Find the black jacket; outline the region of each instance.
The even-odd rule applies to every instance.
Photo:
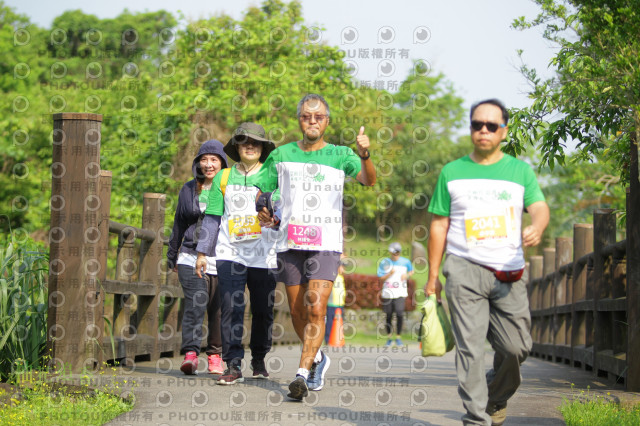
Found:
[[[222,143],[216,140],[209,140],[202,145],[192,164],[193,179],[184,184],[179,194],[174,220],[173,228],[169,241],[169,246],[167,254],[168,264],[168,269],[173,269],[177,262],[179,252],[183,252],[196,255],[196,250],[197,242],[194,237],[198,220],[201,215],[197,191],[198,165],[201,156],[207,154],[217,154],[222,160],[222,168],[227,168],[227,157],[223,150],[224,147]],[[211,252],[206,253],[210,256],[215,256],[214,252],[215,247],[211,247]]]

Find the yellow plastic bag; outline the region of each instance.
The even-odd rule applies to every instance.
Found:
[[[438,303],[435,295],[430,295],[420,307],[423,314],[420,330],[420,337],[422,356],[426,357],[431,356],[442,356],[453,349],[455,345],[453,334],[451,328],[451,324],[441,303]]]

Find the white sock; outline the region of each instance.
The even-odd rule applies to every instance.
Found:
[[[319,349],[315,356],[314,361],[316,363],[318,363],[322,361],[322,353]]]
[[[309,374],[309,370],[303,368],[299,368],[297,371],[296,376],[302,376],[306,381],[308,378]]]

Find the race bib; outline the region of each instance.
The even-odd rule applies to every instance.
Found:
[[[302,225],[288,224],[288,238],[289,246],[293,245],[296,246],[321,246],[322,242],[322,228],[318,226],[308,225]]]
[[[241,216],[229,217],[228,222],[230,240],[233,242],[256,239],[260,238],[261,234],[261,228],[258,220],[257,215],[249,215],[245,216]]]
[[[465,224],[467,247],[475,247],[485,245],[489,242],[494,242],[497,240],[505,240],[510,238],[511,222],[511,218],[507,209],[502,209],[489,212],[478,212],[470,211],[465,214]]]

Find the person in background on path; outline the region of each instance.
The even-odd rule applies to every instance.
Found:
[[[377,273],[379,280],[382,284],[381,297],[382,308],[386,318],[385,325],[385,331],[388,337],[385,346],[391,346],[392,342],[392,316],[395,312],[396,318],[396,333],[395,342],[398,347],[403,345],[401,338],[405,307],[405,301],[408,296],[407,285],[407,280],[414,272],[412,264],[409,259],[400,256],[402,248],[398,242],[393,242],[389,246],[390,257],[381,260]]]
[[[471,154],[445,165],[440,174],[429,208],[433,215],[428,243],[429,278],[425,290],[427,295],[435,294],[440,299],[442,287],[438,277],[443,255],[447,250],[442,272],[446,278],[446,293],[452,317],[452,327],[456,344],[456,367],[459,384],[458,390],[467,413],[462,418],[465,425],[501,425],[505,422],[507,402],[515,393],[521,382],[520,368],[532,346],[530,331],[531,322],[526,284],[528,277],[524,273],[525,264],[523,248],[538,245],[549,222],[549,209],[531,166],[501,151],[500,144],[507,136],[508,111],[500,101],[491,98],[473,105],[470,113],[473,150]],[[485,373],[485,338],[489,341],[495,352],[492,369]],[[522,229],[523,209],[530,214],[532,224]]]
[[[289,385],[289,398],[301,400],[308,395],[309,390],[320,391],[324,385],[324,377],[330,362],[329,357],[320,350],[324,336],[327,302],[337,274],[342,248],[342,217],[344,182],[346,177],[354,178],[363,185],[373,186],[376,180],[376,172],[368,150],[370,143],[362,126],[356,138],[356,153],[351,147],[329,144],[323,139],[330,120],[329,106],[322,96],[315,94],[308,94],[299,102],[297,110],[298,122],[303,135],[302,140],[286,144],[273,151],[265,163],[272,181],[261,183],[265,192],[274,182],[280,197],[273,210],[281,213],[277,222],[273,212],[257,203],[260,222],[268,226],[279,226],[281,236],[276,243],[278,263],[278,281],[284,282],[294,328],[303,345],[298,369],[295,378]]]
[[[197,374],[198,358],[203,338],[203,322],[206,311],[208,317],[208,327],[206,352],[208,357],[208,371],[212,374],[219,374],[223,372],[221,354],[220,298],[214,252],[206,252],[206,261],[209,266],[206,275],[201,276],[196,273],[197,252],[196,247],[213,180],[220,170],[227,167],[227,157],[223,150],[223,144],[216,140],[209,140],[202,145],[192,164],[193,179],[184,184],[180,191],[167,253],[168,268],[178,272],[178,278],[184,291],[184,309],[182,323],[182,344],[181,351],[186,354],[180,369],[185,375]]]
[[[250,346],[252,357],[253,378],[263,379],[269,377],[264,360],[272,345],[273,308],[274,303],[276,256],[274,249],[277,231],[260,227],[255,208],[255,200],[259,190],[255,185],[263,179],[263,163],[276,145],[265,137],[264,127],[254,123],[241,123],[224,149],[229,158],[237,162],[234,166],[218,174],[213,182],[206,215],[222,216],[215,251],[222,307],[222,356],[227,368],[217,382],[222,385],[230,385],[244,381],[241,370],[241,362],[244,358],[243,344],[245,305],[245,287],[249,288],[251,316]],[[205,256],[199,253],[196,270],[207,265]],[[208,234],[217,233],[217,229],[208,227],[213,221],[207,221],[205,228]]]
[[[344,267],[341,259],[337,274],[328,300],[326,317],[324,341],[328,344],[333,325],[336,309],[341,307],[344,316],[344,309],[346,298],[345,280],[343,275],[344,271]]]

